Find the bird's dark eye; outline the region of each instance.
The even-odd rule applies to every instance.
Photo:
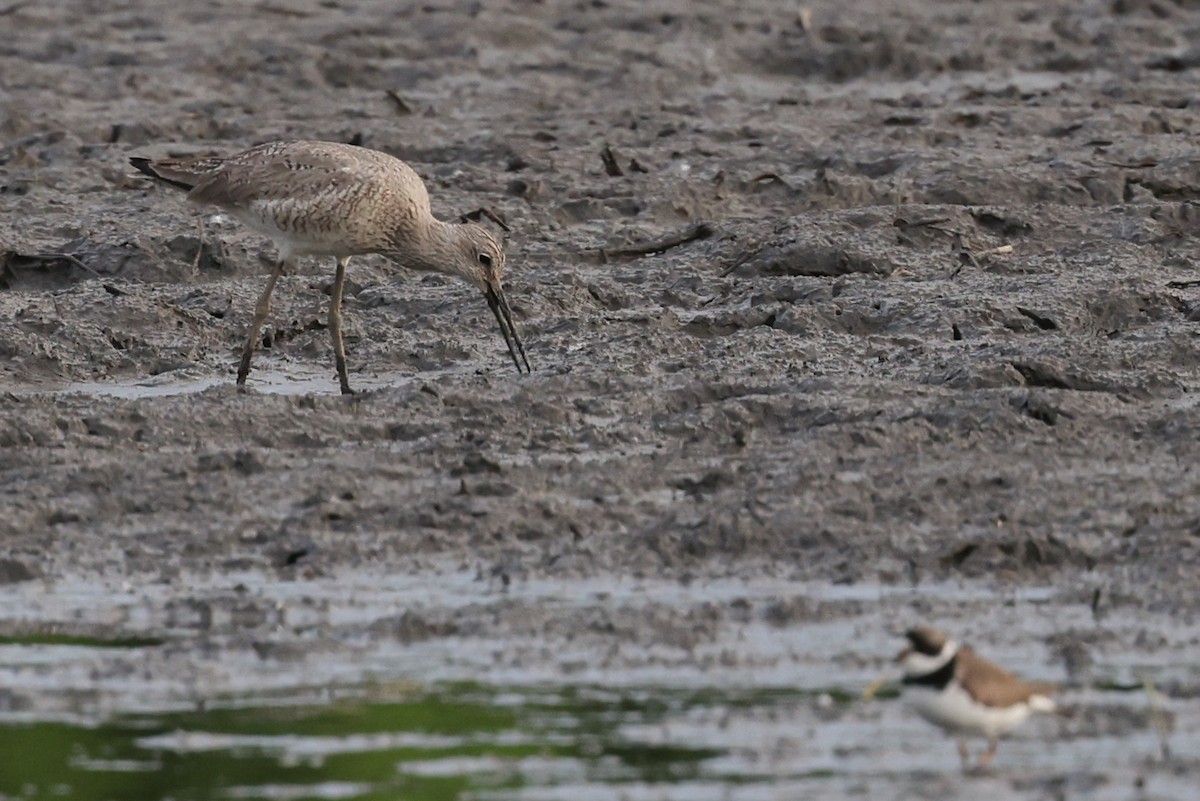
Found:
[[[490,254],[485,253],[481,253],[478,255],[478,259],[481,264],[486,267],[491,267],[493,263],[493,260]]]

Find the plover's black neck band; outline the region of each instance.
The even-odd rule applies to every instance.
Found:
[[[957,653],[944,665],[933,672],[918,676],[905,675],[901,683],[908,685],[913,685],[943,689],[953,680],[956,671]]]

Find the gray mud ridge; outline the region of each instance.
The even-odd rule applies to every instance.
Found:
[[[897,630],[922,619],[956,631],[1027,675],[1068,683],[1092,710],[1027,736],[1066,745],[1033,773],[1001,773],[995,791],[1029,799],[1074,789],[1195,786],[1200,775],[1196,730],[1200,416],[1193,395],[1200,377],[1196,51],[1200,9],[1194,2],[812,3],[811,31],[777,3],[322,3],[21,5],[1,10],[0,205],[0,630],[165,638],[88,680],[62,670],[67,709],[8,672],[10,709],[102,716],[138,705],[302,685],[355,648],[410,679],[404,649],[440,641],[450,679],[619,683],[797,686],[858,692],[895,651]],[[405,157],[426,178],[441,218],[487,206],[510,224],[508,288],[535,374],[517,377],[474,289],[366,257],[352,263],[345,315],[352,382],[369,390],[349,400],[337,396],[325,316],[333,264],[312,262],[281,281],[248,393],[233,391],[233,366],[272,252],[258,237],[130,174],[127,156],[225,151],[287,137],[357,142]],[[879,753],[904,754],[899,703],[839,712],[877,726]],[[1140,688],[1147,681],[1166,695],[1177,738],[1165,760]],[[463,607],[418,581],[371,600],[373,582],[426,575],[466,582]],[[270,611],[317,604],[366,609],[299,625]],[[953,768],[953,748],[938,735],[921,770]],[[130,665],[155,665],[148,690],[112,678]],[[687,597],[611,593],[639,585],[690,587]],[[389,678],[375,668],[328,674],[335,683]],[[494,662],[466,657],[485,642],[499,654]],[[520,588],[555,588],[522,606]],[[199,653],[214,669],[192,674]]]

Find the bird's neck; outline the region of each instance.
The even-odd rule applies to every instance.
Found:
[[[927,654],[916,651],[908,652],[905,656],[902,667],[906,676],[905,683],[929,684],[935,685],[953,676],[959,648],[955,641],[947,641],[936,655]]]
[[[395,240],[396,250],[404,254],[393,258],[412,270],[457,274],[450,268],[456,263],[452,257],[454,242],[453,225],[431,218],[429,224],[423,227],[419,241],[414,241],[413,236],[404,229],[397,233]]]
[[[930,687],[937,689],[941,689],[948,685],[954,678],[957,666],[957,652],[953,652],[944,664],[928,672],[919,674],[909,673],[904,676],[902,682],[907,685],[912,685]]]

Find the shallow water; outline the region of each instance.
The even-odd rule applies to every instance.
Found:
[[[896,637],[885,624],[888,604],[913,602],[912,589],[866,585],[822,586],[779,580],[513,580],[506,586],[467,571],[409,575],[359,571],[307,582],[274,582],[253,571],[132,587],[80,579],[0,587],[8,635],[0,645],[0,798],[49,798],[773,799],[812,798],[1011,797],[1017,789],[1037,798],[1057,788],[1085,789],[1089,798],[1123,798],[1140,781],[1148,798],[1186,798],[1186,765],[1200,757],[1200,706],[1187,692],[1197,684],[1193,647],[1185,639],[1131,661],[1120,652],[1096,659],[1087,681],[1066,690],[1066,715],[1035,718],[1003,743],[993,774],[963,778],[952,741],[911,714],[892,684],[872,702],[861,698],[865,684],[889,668]],[[724,605],[749,612],[708,639],[680,648],[663,639],[614,645],[611,637],[591,639],[584,624],[559,636],[536,621],[588,621],[601,609],[661,619],[664,608],[684,612]],[[968,584],[925,587],[926,603],[969,611],[975,620],[1019,615],[1025,632],[1083,626],[1088,614],[1045,587],[1003,593]],[[1046,663],[1040,634],[992,646],[1033,678],[1062,679],[1059,667]],[[820,598],[830,612],[788,625],[767,625],[750,612],[780,598]],[[440,634],[394,627],[411,618],[457,620],[458,630]],[[496,616],[526,618],[532,626],[500,638],[487,635]],[[1104,624],[1114,633],[1142,625],[1135,616],[1113,613]]]
[[[8,756],[0,778],[0,792],[27,797],[345,798],[398,797],[417,799],[451,799],[482,791],[489,797],[518,797],[525,789],[583,785],[614,786],[691,781],[707,772],[704,764],[720,754],[722,749],[639,734],[639,726],[652,729],[673,715],[714,705],[716,697],[696,694],[615,693],[594,689],[536,691],[459,685],[430,690],[384,687],[322,705],[234,707],[151,716],[125,716],[94,728],[49,723],[0,727],[0,746]]]
[[[1121,798],[1126,790],[1103,775],[1117,767],[1151,775],[1156,793],[1187,793],[1167,769],[1156,770],[1154,736],[1047,739],[1058,733],[1054,721],[1040,720],[1002,746],[1003,765],[992,774],[961,778],[954,769],[957,758],[949,739],[934,735],[891,698],[865,705],[853,699],[781,689],[746,690],[574,687],[508,687],[456,684],[422,688],[402,683],[328,691],[325,702],[296,704],[285,698],[225,701],[211,708],[160,714],[122,715],[95,727],[49,722],[0,725],[0,796],[28,798],[175,798],[478,799],[712,799],[838,798],[852,788],[870,789],[872,797],[906,797],[927,782],[952,796],[1001,798],[1014,780],[1056,786],[1093,786],[1089,798]]]

